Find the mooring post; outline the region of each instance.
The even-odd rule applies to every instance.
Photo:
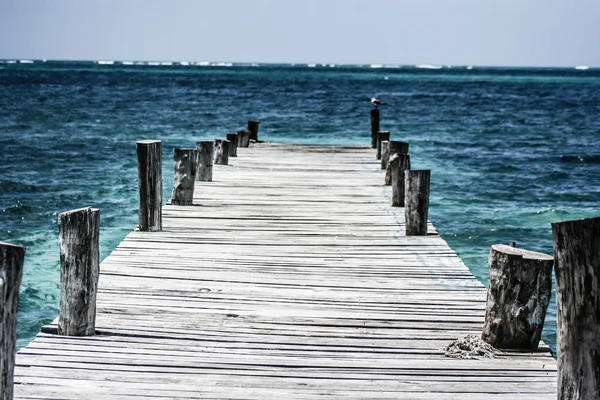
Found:
[[[248,130],[250,133],[249,140],[254,140],[256,143],[258,140],[258,135],[259,125],[260,121],[256,120],[249,120],[248,123]]]
[[[389,164],[389,158],[395,154],[408,154],[409,143],[404,142],[400,141],[394,141],[388,140],[387,145],[388,149],[387,150],[388,158],[386,167],[385,182],[384,184],[389,187],[392,183],[391,178],[391,167]]]
[[[389,141],[390,137],[390,131],[378,131],[377,135],[376,152],[376,159],[379,160],[381,159],[381,143],[384,141]]]
[[[230,141],[223,139],[215,139],[215,154],[216,152],[215,160],[215,164],[222,165],[228,165],[229,153],[229,149]]]
[[[547,310],[550,301],[552,288],[552,267],[555,261],[551,255],[520,249],[506,245],[497,244],[492,246],[488,257],[489,275],[489,284],[487,296],[485,319],[481,339],[496,348],[507,349],[537,350],[540,340]]]
[[[212,141],[200,141],[196,143],[196,175],[195,179],[199,181],[212,181],[213,162],[214,146]]]
[[[389,161],[388,146],[388,142],[387,140],[381,142],[381,169],[384,170],[386,169]]]
[[[138,163],[139,212],[139,231],[162,231],[162,142],[159,140],[144,140],[136,142]]]
[[[405,171],[405,205],[406,235],[427,235],[427,227],[430,184],[430,170],[417,170],[413,171]]]
[[[558,399],[600,399],[600,326],[600,217],[558,222],[552,224],[555,266],[557,305],[557,327]]]
[[[19,289],[21,283],[25,251],[23,247],[1,242],[0,243],[0,399],[12,400],[13,396],[14,370],[15,363],[17,320]]]
[[[174,148],[174,171],[173,188],[171,198],[171,204],[178,205],[192,205],[193,203],[194,186],[196,177],[196,149],[190,148]]]
[[[68,336],[90,336],[95,334],[96,302],[96,297],[99,274],[99,237],[100,215],[99,209],[89,207],[65,212],[58,215],[60,258],[60,281],[61,285],[60,306],[60,313],[58,321],[58,334]]]
[[[249,130],[239,130],[237,131],[238,137],[238,147],[242,147],[245,148],[249,147],[250,139],[250,134],[251,134]]]
[[[407,154],[401,154],[395,153],[390,159],[389,164],[391,173],[392,193],[392,207],[405,207],[405,192],[406,188],[405,183],[405,172],[410,170],[410,156]]]
[[[239,136],[235,133],[229,133],[225,136],[230,143],[229,148],[229,157],[237,157],[238,137]]]
[[[378,134],[380,128],[379,109],[374,108],[370,110],[370,116],[371,138],[371,145],[373,149],[377,149],[377,132]]]

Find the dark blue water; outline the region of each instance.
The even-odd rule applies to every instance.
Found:
[[[430,217],[442,235],[481,281],[487,284],[487,256],[491,244],[516,241],[519,247],[552,254],[551,222],[600,215],[600,70],[465,68],[426,69],[411,67],[388,68],[270,65],[253,66],[135,65],[38,61],[33,63],[0,63],[0,240],[25,246],[28,251],[21,293],[18,336],[21,347],[58,313],[59,267],[56,218],[60,212],[89,205],[101,208],[101,256],[105,257],[137,223],[137,182],[135,140],[163,139],[165,171],[173,170],[168,156],[174,147],[191,147],[196,140],[210,140],[243,127],[248,119],[261,119],[260,139],[279,142],[369,145],[369,97],[376,95],[391,104],[382,110],[381,128],[392,131],[392,139],[410,141],[413,168],[432,168],[432,192]],[[555,302],[550,307],[543,339],[555,345]],[[165,199],[170,193],[172,175],[164,173]]]

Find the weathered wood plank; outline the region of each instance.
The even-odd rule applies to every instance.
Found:
[[[535,352],[504,352],[497,359],[459,360],[444,357],[442,347],[460,336],[481,333],[485,308],[486,291],[428,221],[427,236],[405,236],[405,217],[403,208],[390,208],[391,188],[382,186],[384,172],[373,158],[373,150],[359,147],[256,144],[239,152],[234,166],[213,165],[218,179],[210,184],[197,180],[193,206],[163,206],[163,228],[161,232],[131,232],[102,264],[97,299],[96,337],[56,337],[56,322],[45,327],[35,340],[17,354],[16,395],[20,398],[236,398],[259,399],[276,397],[302,399],[328,398],[501,399],[551,399],[556,394],[556,364],[544,344]]]

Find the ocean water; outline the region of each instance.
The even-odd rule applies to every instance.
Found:
[[[390,130],[393,139],[409,141],[413,169],[432,169],[430,219],[478,279],[487,284],[487,258],[491,244],[515,241],[519,247],[552,254],[551,222],[600,215],[600,69],[428,68],[400,66],[271,65],[107,62],[0,61],[0,240],[27,247],[18,323],[18,346],[25,346],[43,325],[56,317],[59,304],[59,262],[56,215],[64,211],[89,205],[101,208],[101,257],[105,258],[137,223],[137,178],[135,140],[163,139],[165,200],[170,196],[173,147],[192,147],[197,140],[209,140],[244,127],[248,119],[261,119],[259,139],[277,142],[350,145],[369,145],[369,98],[375,95],[390,104],[381,111],[381,129]],[[554,298],[546,320],[543,338],[554,347],[556,317]]]

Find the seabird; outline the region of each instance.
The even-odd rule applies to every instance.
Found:
[[[375,107],[376,110],[380,105],[387,105],[387,103],[383,102],[380,100],[374,97],[372,99],[371,97],[371,102]]]

